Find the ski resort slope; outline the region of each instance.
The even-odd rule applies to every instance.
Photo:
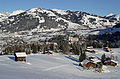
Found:
[[[78,59],[70,57],[63,55],[57,54],[51,55],[38,54],[34,55],[28,55],[27,57],[27,61],[26,63],[22,62],[15,62],[14,60],[14,56],[10,55],[2,56],[0,56],[0,79],[120,79],[120,66],[116,67],[110,67],[110,72],[106,73],[101,73],[90,70],[85,70],[83,71],[82,67],[79,67],[78,64],[79,64]],[[120,53],[119,51],[120,49],[113,49],[113,51],[117,54],[119,61],[120,59]],[[120,64],[120,61],[119,62]]]

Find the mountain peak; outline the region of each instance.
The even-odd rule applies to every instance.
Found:
[[[111,13],[106,16],[107,17],[109,17],[114,15],[115,14]]]
[[[21,10],[15,10],[17,11],[13,11],[10,15],[10,16],[17,15],[26,11]]]
[[[28,11],[33,12],[43,10],[42,8],[31,8],[33,9],[29,9]]]
[[[52,11],[54,11],[58,13],[59,14],[66,15],[69,14],[65,11],[67,10],[62,10],[56,9],[52,9]]]

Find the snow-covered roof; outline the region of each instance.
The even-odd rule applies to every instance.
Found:
[[[94,63],[101,62],[100,60],[96,59],[91,59]]]
[[[86,48],[88,49],[93,49],[93,46],[89,46],[89,47]]]
[[[18,52],[14,54],[18,57],[26,57],[27,56],[25,52]]]
[[[81,64],[83,65],[88,63],[90,61],[86,59],[82,61]]]
[[[117,63],[118,66],[118,61],[112,60],[110,61]]]

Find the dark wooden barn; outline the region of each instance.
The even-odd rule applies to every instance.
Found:
[[[25,52],[17,52],[13,55],[15,55],[15,61],[22,61],[26,62],[26,58],[27,56]]]

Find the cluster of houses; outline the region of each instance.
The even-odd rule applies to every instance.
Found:
[[[90,67],[97,69],[99,70],[97,71],[102,71],[106,69],[107,67],[104,66],[117,66],[118,64],[115,59],[115,56],[111,56],[113,55],[113,53],[111,49],[107,47],[103,48],[104,51],[109,53],[105,53],[105,54],[100,52],[100,51],[93,48],[93,46],[89,46],[91,47],[87,47],[85,50],[85,51],[87,55],[86,59],[81,62],[80,61],[80,65],[84,68],[92,68]],[[63,40],[69,42],[67,43],[72,44],[76,42],[83,43],[84,43],[87,41],[83,39],[80,40],[78,36],[65,36]],[[15,52],[14,55],[15,57],[15,61],[22,61],[26,62],[27,61],[27,57],[26,59],[27,55],[26,52]],[[52,41],[44,40],[42,44],[42,42],[40,43],[42,46],[43,47],[48,47],[49,50],[50,45],[51,46],[53,46],[53,49],[57,48],[58,45],[57,42]],[[48,50],[47,50],[46,50],[41,54],[45,54],[49,55],[54,53]]]
[[[100,72],[107,70],[107,66],[117,66],[118,64],[117,60],[117,56],[113,53],[111,49],[107,47],[103,48],[103,50],[102,51],[94,49],[92,46],[88,47],[87,48],[85,51],[86,51],[86,55],[87,55],[86,59],[79,63],[81,64],[78,64],[84,68],[88,68],[87,69],[91,68],[95,69]]]

